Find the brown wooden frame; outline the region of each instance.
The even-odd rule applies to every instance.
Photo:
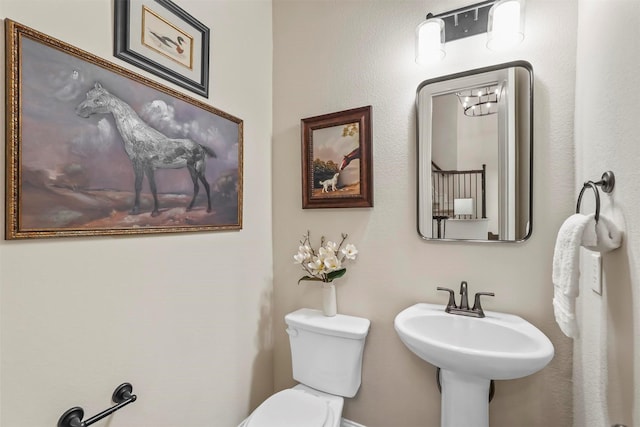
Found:
[[[6,162],[5,239],[26,239],[33,238],[238,230],[242,228],[243,174],[243,121],[238,118],[109,62],[101,58],[6,18],[5,22],[6,54]],[[149,191],[143,187],[139,210],[129,210],[133,196],[133,168],[120,139],[110,135],[107,142],[98,148],[88,147],[108,160],[96,155],[92,164],[89,156],[76,155],[77,141],[102,141],[97,134],[83,133],[89,124],[95,130],[100,116],[105,123],[112,119],[106,115],[85,118],[77,113],[77,104],[85,98],[85,92],[101,83],[135,110],[154,102],[162,102],[183,112],[185,116],[175,117],[175,124],[191,125],[190,120],[199,120],[203,127],[222,131],[215,141],[217,157],[210,146],[204,160],[209,163],[207,179],[211,187],[211,209],[207,209],[205,197],[188,207],[184,196],[191,198],[193,185],[186,168],[169,171],[159,182],[160,209],[152,212]],[[177,136],[159,128],[172,141],[192,141],[203,147],[214,144],[207,136]],[[52,96],[51,84],[62,72],[65,77],[63,89],[74,89]],[[59,216],[59,211],[76,215]],[[129,97],[135,97],[135,106]]]
[[[367,106],[348,110],[307,118],[301,120],[302,148],[302,208],[340,208],[373,207],[372,119],[372,106]],[[351,154],[359,149],[359,182],[350,186],[338,186],[332,190],[330,184],[327,192],[323,192],[319,181],[327,179],[332,176],[330,172],[324,171],[324,177],[316,176],[314,165],[314,161],[320,162],[332,172],[343,173],[339,168],[335,168],[341,160],[335,157],[338,153],[346,158],[347,154]],[[341,152],[337,150],[336,143],[329,143],[326,131],[339,133],[340,129],[331,130],[334,128],[342,128],[344,137],[354,136],[352,134],[346,135],[348,126],[357,124],[357,148],[350,152]],[[336,152],[331,159],[322,160],[314,157],[314,146],[324,144]]]

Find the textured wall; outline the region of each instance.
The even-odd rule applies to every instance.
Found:
[[[445,302],[446,296],[435,291],[437,285],[454,286],[467,279],[472,291],[495,291],[496,297],[487,301],[486,308],[519,314],[536,325],[552,339],[556,349],[555,359],[544,371],[522,380],[499,382],[491,410],[491,426],[558,426],[571,424],[571,373],[572,345],[555,324],[552,309],[551,260],[556,233],[564,218],[572,212],[574,203],[573,142],[573,115],[577,2],[533,0],[527,2],[526,38],[517,51],[499,54],[485,50],[483,36],[450,43],[446,60],[428,69],[414,65],[414,29],[428,11],[439,13],[465,3],[437,1],[275,1],[274,6],[274,74],[273,185],[275,386],[277,390],[291,385],[290,356],[283,315],[300,307],[320,307],[320,291],[315,285],[295,283],[302,272],[291,261],[301,235],[309,228],[313,235],[337,238],[344,231],[360,249],[360,257],[338,284],[338,310],[342,313],[363,316],[373,321],[364,356],[363,384],[357,397],[346,402],[345,417],[371,427],[439,426],[439,396],[435,382],[435,368],[417,358],[402,345],[393,328],[394,315],[414,302]],[[416,234],[415,91],[421,80],[516,59],[531,61],[535,76],[535,124],[534,218],[532,239],[522,244],[467,244],[424,242]],[[375,207],[371,209],[301,210],[300,122],[302,118],[366,105],[373,106],[373,132]]]
[[[129,237],[78,238],[14,242],[0,241],[1,377],[1,426],[6,427],[54,426],[64,410],[79,404],[89,417],[110,406],[111,391],[121,382],[130,381],[140,399],[102,423],[111,427],[134,426],[233,426],[243,419],[249,411],[272,391],[272,355],[270,340],[270,308],[272,281],[270,149],[271,123],[272,22],[270,2],[203,1],[181,0],[177,3],[212,29],[210,98],[203,100],[244,120],[244,230],[235,232]],[[112,0],[1,0],[1,18],[7,17],[138,72],[143,72],[112,57]]]
[[[576,183],[598,179],[605,170],[613,170],[616,175],[616,186],[611,196],[601,193],[602,213],[615,220],[616,224],[625,230],[625,239],[622,248],[603,256],[604,291],[602,296],[592,293],[590,283],[593,275],[586,267],[581,274],[581,292],[578,302],[581,337],[574,342],[574,410],[576,427],[597,427],[619,423],[631,426],[640,426],[640,349],[637,337],[640,315],[640,268],[637,261],[640,251],[640,220],[638,216],[640,201],[637,185],[640,176],[638,171],[640,123],[638,119],[639,107],[628,91],[640,83],[640,58],[635,51],[622,48],[628,41],[640,40],[637,18],[640,14],[640,0],[608,1],[579,0],[576,96],[575,138],[576,152]],[[585,209],[593,209],[593,195],[584,198],[590,206],[585,205]]]

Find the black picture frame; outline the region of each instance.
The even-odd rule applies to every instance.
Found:
[[[189,51],[192,59],[196,58],[197,66],[191,69],[186,68],[179,63],[165,60],[163,53],[160,49],[149,48],[142,42],[136,43],[131,35],[141,33],[141,38],[144,39],[144,29],[133,27],[142,21],[134,18],[137,14],[137,10],[132,15],[132,7],[144,4],[140,0],[114,0],[114,56],[208,99],[209,81],[210,37],[210,29],[170,0],[148,0],[144,3],[151,4],[163,17],[159,18],[159,22],[164,22],[168,28],[186,28],[185,32],[193,32]]]

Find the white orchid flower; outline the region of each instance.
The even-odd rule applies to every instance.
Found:
[[[318,257],[322,262],[329,257],[335,255],[335,253],[329,249],[328,249],[325,247],[320,247],[318,251]]]
[[[297,263],[302,264],[303,262],[307,262],[311,259],[312,255],[312,252],[310,247],[305,245],[306,246],[300,246],[299,249],[298,253],[293,257],[295,258]]]
[[[335,254],[337,251],[339,246],[336,242],[328,241],[325,246],[327,249],[331,251]]]
[[[342,266],[340,260],[334,255],[329,257],[324,260],[324,265],[328,271],[326,272],[330,272],[338,270],[343,267]]]
[[[314,276],[315,275],[319,275],[326,272],[325,269],[325,265],[323,261],[319,258],[315,257],[312,261],[307,264],[307,266]]]
[[[351,260],[355,260],[358,253],[358,251],[354,244],[347,244],[341,251],[347,259]]]
[[[307,262],[307,255],[303,253],[300,252],[293,256],[295,264],[303,264],[306,260]]]
[[[293,257],[295,264],[301,265],[302,269],[305,271],[305,275],[299,279],[298,283],[305,280],[316,280],[329,281],[341,277],[345,274],[346,268],[342,265],[347,261],[352,261],[356,259],[358,252],[354,244],[344,244],[347,238],[347,234],[341,233],[342,239],[337,243],[334,241],[325,241],[323,236],[319,246],[316,250],[311,244],[309,231],[299,243],[298,251]]]

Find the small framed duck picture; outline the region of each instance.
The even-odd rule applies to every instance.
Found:
[[[368,106],[302,119],[301,123],[302,137],[302,208],[346,208],[373,207],[372,125],[371,120],[372,110],[371,106]]]
[[[208,97],[210,29],[170,0],[114,0],[114,55],[123,60],[202,96]]]

